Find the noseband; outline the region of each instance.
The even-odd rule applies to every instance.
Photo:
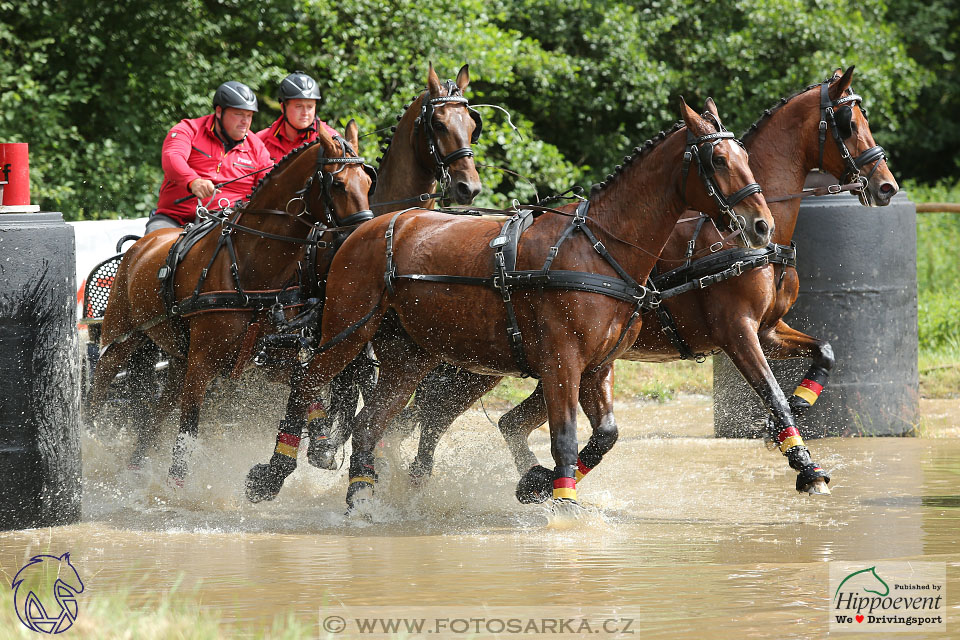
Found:
[[[751,195],[763,192],[758,183],[750,183],[726,197],[715,180],[715,167],[713,163],[714,148],[724,139],[732,139],[743,148],[742,142],[731,132],[726,131],[717,118],[710,114],[718,129],[716,133],[707,134],[696,138],[687,128],[686,148],[683,156],[682,175],[682,193],[685,203],[687,177],[691,162],[695,162],[698,168],[698,172],[703,182],[708,196],[713,198],[722,216],[728,216],[730,221],[728,227],[734,233],[744,234],[745,219],[734,212],[733,208],[743,200]]]
[[[478,141],[482,130],[482,119],[479,112],[469,107],[469,100],[461,95],[459,87],[452,81],[448,80],[445,84],[448,95],[429,99],[427,92],[423,94],[421,102],[421,111],[416,121],[418,132],[425,137],[428,153],[433,161],[436,179],[440,182],[444,190],[450,179],[448,168],[456,160],[466,157],[471,157],[475,155],[473,149],[469,146],[459,148],[446,155],[441,155],[433,124],[433,118],[436,110],[450,104],[463,104],[476,125],[470,140],[471,145]]]
[[[852,182],[859,181],[862,185],[860,191],[864,191],[871,177],[886,157],[884,150],[879,145],[869,148],[855,158],[853,158],[843,139],[852,136],[852,106],[862,104],[862,97],[854,93],[834,101],[830,99],[828,90],[830,79],[820,84],[820,108],[821,118],[819,124],[819,172],[823,173],[823,158],[825,138],[829,126],[845,166],[846,172],[840,182]],[[871,162],[876,163],[867,176],[860,176],[860,169]],[[861,111],[866,115],[861,105]]]

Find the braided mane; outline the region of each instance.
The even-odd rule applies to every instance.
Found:
[[[600,193],[609,185],[628,167],[634,162],[648,154],[649,152],[658,146],[669,136],[685,126],[684,122],[681,121],[674,124],[672,128],[668,130],[660,132],[651,139],[646,140],[643,145],[635,147],[632,154],[623,158],[623,164],[616,166],[613,174],[607,175],[605,180],[599,183],[592,185],[590,191],[591,196]]]
[[[779,100],[777,104],[770,108],[765,110],[759,119],[752,124],[740,138],[744,143],[758,131],[760,127],[766,123],[772,115],[783,107],[793,99],[811,90],[820,86],[823,82],[818,82],[807,86],[801,90]],[[832,83],[841,77],[839,74],[835,74],[827,79]]]
[[[248,200],[252,198],[265,183],[276,173],[283,170],[291,162],[293,158],[310,148],[321,142],[320,137],[315,140],[304,144],[292,150],[280,159],[271,170],[261,177],[254,185],[248,198]]]

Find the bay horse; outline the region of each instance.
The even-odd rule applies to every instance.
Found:
[[[309,298],[323,296],[323,275],[334,252],[352,226],[374,217],[367,202],[374,172],[358,154],[358,128],[352,119],[345,129],[345,138],[332,137],[322,130],[317,140],[286,155],[254,188],[248,201],[193,226],[194,231],[207,230],[202,236],[174,229],[156,231],[137,241],[124,255],[112,287],[102,326],[102,354],[96,370],[91,397],[91,410],[98,410],[109,384],[142,342],[149,339],[171,356],[170,378],[153,414],[162,417],[180,400],[179,432],[169,473],[171,481],[181,487],[186,473],[187,442],[196,437],[200,409],[207,387],[214,377],[241,371],[252,355],[253,347],[262,336],[276,330],[277,319],[291,315]],[[130,463],[138,467],[157,433],[157,424],[143,424]],[[170,253],[180,237],[193,247]],[[299,274],[300,261],[311,266]]]
[[[424,90],[405,106],[388,138],[379,162],[377,183],[370,199],[370,206],[376,216],[413,205],[432,210],[439,198],[464,205],[470,204],[481,190],[481,182],[475,166],[472,145],[479,140],[483,119],[470,106],[464,92],[470,83],[469,66],[463,65],[454,80],[441,81],[430,62]],[[307,428],[310,438],[306,459],[314,466],[331,470],[337,467],[335,456],[338,447],[327,443],[343,441],[343,432],[356,413],[360,392],[369,397],[376,375],[373,361],[363,352],[331,382],[329,406],[325,414],[308,421]]]
[[[830,344],[789,327],[783,319],[795,301],[799,290],[795,265],[770,259],[766,264],[737,276],[666,299],[655,313],[648,313],[635,343],[620,358],[633,361],[662,362],[702,357],[718,351],[724,351],[771,411],[766,437],[775,442],[797,473],[797,491],[828,493],[829,476],[813,462],[795,426],[794,417],[813,405],[823,388],[835,359]],[[887,205],[899,189],[885,162],[882,149],[875,143],[859,97],[850,90],[854,66],[841,75],[839,68],[826,82],[814,84],[767,110],[742,138],[750,154],[750,165],[765,191],[767,202],[776,224],[773,239],[788,254],[800,207],[799,193],[809,172],[817,168],[845,183],[859,182],[861,169],[870,170],[857,194],[864,205]],[[501,380],[465,372],[446,370],[447,384],[421,385],[415,397],[421,426],[419,449],[410,471],[417,480],[430,475],[438,440],[456,417]],[[522,478],[517,495],[522,502],[542,501],[549,495],[549,471],[539,465],[527,442],[528,435],[547,420],[542,384],[533,394],[499,420],[498,424]],[[670,273],[688,263],[691,252],[700,255],[721,239],[718,230],[690,210],[669,237],[655,269],[665,281],[678,281]],[[812,365],[789,400],[774,377],[766,358],[812,358]],[[577,463],[581,476],[600,463],[599,445],[587,446]],[[822,121],[833,141],[824,141],[820,135]]]
[[[643,285],[680,214],[689,204],[724,222],[749,247],[766,247],[774,225],[749,166],[747,156],[732,135],[699,115],[680,100],[683,122],[634,151],[605,186],[594,191],[588,201],[544,212],[538,217],[519,212],[507,220],[448,214],[416,209],[379,217],[361,226],[343,243],[329,270],[319,352],[297,381],[301,393],[292,395],[287,414],[302,414],[313,391],[329,381],[372,339],[381,363],[381,382],[356,419],[347,502],[350,507],[371,494],[375,480],[373,448],[388,424],[409,398],[423,376],[443,361],[484,374],[535,375],[543,381],[555,464],[554,498],[575,501],[576,408],[579,401],[597,432],[616,433],[612,408],[613,360],[636,340],[640,310],[656,299]],[[287,472],[276,454],[269,463],[253,466],[247,479],[247,498],[255,500],[275,497]],[[693,163],[700,177],[688,176]],[[287,437],[281,428],[277,445]]]

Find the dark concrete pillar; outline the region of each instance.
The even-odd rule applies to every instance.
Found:
[[[0,529],[46,526],[75,522],[80,518],[81,471],[79,416],[79,358],[76,324],[74,233],[59,213],[0,213]]]

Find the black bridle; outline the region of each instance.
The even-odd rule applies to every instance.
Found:
[[[743,143],[731,132],[727,131],[716,117],[708,111],[708,116],[713,120],[718,130],[717,132],[696,137],[688,130],[682,168],[682,194],[685,203],[687,178],[691,162],[695,162],[707,193],[716,203],[721,216],[727,216],[729,220],[728,229],[735,234],[743,235],[745,244],[749,244],[745,236],[745,218],[735,213],[734,207],[750,195],[763,192],[758,183],[750,183],[726,197],[715,180],[716,169],[713,160],[714,149],[723,140],[728,139],[732,140],[745,149]]]
[[[864,195],[869,181],[881,163],[886,160],[885,152],[879,145],[873,146],[854,158],[843,141],[853,135],[852,124],[852,106],[862,104],[862,97],[852,92],[834,101],[829,98],[829,85],[832,79],[826,79],[820,86],[819,158],[818,172],[823,173],[823,163],[824,147],[828,126],[831,131],[845,166],[845,172],[840,182],[859,182],[861,186],[860,193]],[[876,163],[866,176],[861,176],[860,171],[863,167],[871,162]],[[861,111],[866,119],[866,113],[861,106]]]
[[[448,95],[430,99],[428,91],[421,95],[421,111],[415,122],[418,127],[417,132],[418,136],[422,135],[425,139],[428,154],[433,162],[434,175],[441,186],[440,192],[444,192],[450,181],[449,166],[458,159],[475,156],[473,149],[469,146],[459,148],[442,156],[433,123],[433,117],[438,109],[451,104],[463,104],[476,125],[471,135],[470,144],[474,144],[478,141],[482,131],[482,119],[480,113],[469,107],[469,100],[463,96],[459,88],[453,81],[448,80],[444,83]]]
[[[343,154],[339,157],[327,157],[317,155],[314,174],[307,181],[303,189],[296,192],[295,197],[287,205],[288,211],[291,202],[299,200],[304,203],[303,210],[296,216],[310,215],[320,222],[324,222],[331,227],[339,227],[356,225],[375,217],[371,209],[363,209],[348,215],[341,219],[336,215],[331,194],[334,177],[345,169],[349,165],[360,164],[373,182],[368,193],[372,194],[376,186],[377,176],[376,171],[371,165],[367,164],[365,158],[357,156],[355,151],[347,141],[339,136],[334,136],[334,140],[340,145]],[[320,185],[321,191],[320,197],[323,204],[322,217],[317,217],[311,213],[305,197],[315,182]],[[335,171],[327,171],[324,167],[329,164],[340,165]]]

